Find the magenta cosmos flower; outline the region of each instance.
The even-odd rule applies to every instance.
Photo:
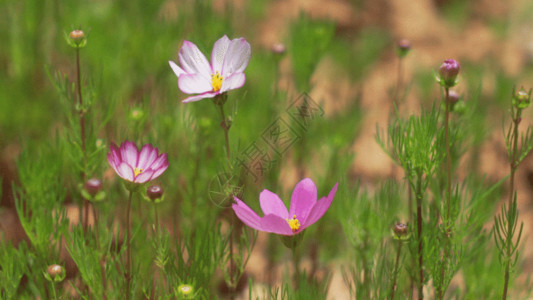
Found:
[[[320,219],[329,208],[337,190],[338,184],[335,185],[328,195],[317,201],[317,189],[314,183],[311,179],[307,178],[299,182],[296,186],[292,194],[289,212],[283,202],[277,195],[265,189],[259,196],[260,205],[265,217],[260,217],[238,198],[234,198],[236,203],[232,205],[233,209],[240,220],[248,226],[257,230],[279,234],[288,236],[297,234]]]
[[[211,56],[211,64],[209,62],[196,45],[188,41],[184,41],[183,45],[178,54],[179,63],[181,67],[172,61],[169,61],[170,66],[174,72],[178,77],[178,86],[183,93],[190,94],[198,94],[187,98],[182,102],[186,103],[200,100],[206,98],[211,98],[230,90],[239,88],[243,86],[245,82],[245,76],[243,72],[249,63],[251,52],[250,44],[243,38],[239,38],[231,40],[225,35],[214,44]]]
[[[118,149],[115,144],[111,144],[110,151],[107,156],[108,161],[111,166],[120,177],[131,182],[141,184],[156,178],[162,174],[168,167],[167,154],[159,154],[158,149],[149,144],[144,145],[140,151],[138,149],[134,143],[130,141],[125,141]]]

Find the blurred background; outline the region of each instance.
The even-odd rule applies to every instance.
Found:
[[[253,143],[274,118],[277,110],[271,110],[273,92],[282,92],[287,103],[305,93],[323,108],[324,117],[309,130],[305,148],[310,150],[303,168],[297,154],[289,154],[279,170],[277,181],[288,191],[303,176],[310,176],[328,168],[328,158],[335,152],[354,159],[347,160],[349,164],[332,169],[332,173],[345,172],[351,182],[358,181],[371,190],[376,183],[388,178],[402,180],[403,175],[375,142],[376,127],[385,128],[392,105],[391,92],[396,84],[398,59],[394,48],[400,39],[409,39],[412,50],[403,61],[405,95],[400,111],[403,116],[415,113],[441,96],[433,73],[445,59],[453,58],[461,62],[461,81],[457,89],[466,102],[475,97],[480,115],[473,114],[472,130],[479,133],[474,156],[468,156],[461,162],[462,178],[472,171],[487,175],[488,180],[497,181],[508,174],[508,165],[501,123],[508,110],[513,85],[533,88],[533,2],[525,0],[417,0],[288,0],[278,1],[256,0],[212,1],[172,0],[88,1],[60,0],[2,0],[0,4],[0,175],[2,179],[1,224],[7,239],[18,241],[25,238],[14,214],[11,186],[18,183],[16,161],[23,149],[55,138],[64,128],[66,112],[60,102],[52,80],[54,73],[60,72],[73,82],[75,73],[75,52],[63,39],[73,29],[83,29],[88,35],[88,44],[81,52],[81,68],[84,88],[90,89],[97,109],[111,110],[112,119],[97,136],[108,142],[143,136],[169,152],[172,159],[186,161],[173,164],[169,181],[177,182],[175,189],[186,186],[193,173],[189,170],[182,172],[189,157],[181,149],[189,146],[187,133],[178,128],[181,119],[192,116],[206,122],[206,141],[217,129],[216,113],[209,103],[181,104],[185,96],[178,90],[176,78],[168,65],[169,60],[177,61],[177,53],[184,40],[193,41],[208,56],[215,41],[225,33],[231,38],[244,37],[252,44],[252,58],[246,71],[247,83],[243,89],[231,93],[230,98],[239,99],[231,135],[233,144],[240,148]],[[533,249],[530,237],[533,221],[533,160],[527,157],[518,174],[518,200],[526,238],[524,242],[525,273],[531,272],[533,265]],[[144,130],[132,123],[132,112],[142,110]],[[524,128],[531,123],[531,110],[526,110],[522,123]],[[280,43],[286,46],[286,53],[273,53],[273,46]],[[319,190],[319,195],[325,195],[332,182],[326,182]],[[257,118],[257,112],[266,112]],[[104,176],[112,177],[106,170]]]

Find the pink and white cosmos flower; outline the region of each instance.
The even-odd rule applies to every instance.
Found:
[[[134,143],[130,141],[126,141],[118,148],[115,144],[111,144],[110,151],[107,156],[108,161],[111,166],[120,177],[130,182],[141,184],[154,179],[161,175],[168,167],[167,153],[159,154],[158,149],[150,144],[144,145],[140,151]]]
[[[232,205],[233,209],[240,220],[248,226],[257,230],[288,236],[296,235],[320,219],[329,208],[336,193],[338,187],[338,183],[332,188],[327,197],[324,197],[317,201],[317,189],[313,181],[309,178],[305,178],[297,184],[292,194],[290,206],[290,210],[288,211],[282,200],[275,194],[265,189],[259,196],[260,205],[265,217],[260,217],[243,202],[235,197],[236,203]]]
[[[186,103],[200,100],[206,98],[212,98],[227,91],[239,88],[243,86],[245,82],[245,74],[243,73],[249,62],[251,54],[251,48],[249,43],[243,38],[239,38],[231,40],[225,35],[214,44],[211,56],[211,64],[209,62],[196,45],[188,41],[184,41],[183,45],[179,52],[178,56],[180,67],[172,61],[169,61],[170,66],[178,78],[178,86],[183,93],[190,94],[198,94],[187,98],[182,102]]]

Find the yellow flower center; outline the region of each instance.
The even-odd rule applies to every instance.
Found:
[[[136,177],[143,172],[143,169],[142,168],[138,169],[139,168],[134,167],[134,177]]]
[[[291,228],[294,233],[298,231],[301,225],[299,221],[296,217],[296,215],[294,215],[292,219],[286,219],[287,222]]]
[[[221,89],[222,81],[223,83],[223,78],[217,70],[216,74],[211,75],[212,77],[212,83],[213,91],[216,92],[220,90]]]

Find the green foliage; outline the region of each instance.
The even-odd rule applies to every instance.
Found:
[[[328,21],[318,21],[312,20],[301,12],[299,19],[291,27],[289,51],[292,59],[293,70],[299,91],[308,91],[310,78],[322,56],[329,46],[334,35],[335,23]]]
[[[13,246],[14,245],[1,243],[0,248],[0,294],[3,299],[14,299],[20,286],[20,282],[23,276],[27,271],[27,245],[24,243],[19,244],[18,249]]]

